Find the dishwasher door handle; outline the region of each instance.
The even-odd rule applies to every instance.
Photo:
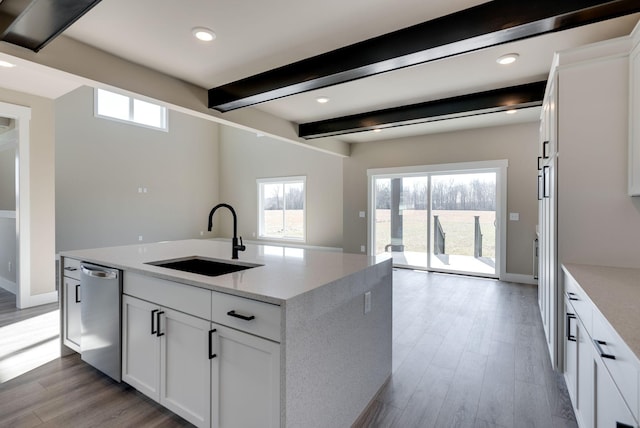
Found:
[[[90,269],[83,265],[81,265],[81,270],[83,274],[94,278],[105,279],[109,280],[112,279],[116,279],[118,276],[117,272],[109,270],[94,269]]]

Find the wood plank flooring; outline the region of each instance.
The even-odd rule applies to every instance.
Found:
[[[0,384],[60,357],[59,334],[60,330],[58,304],[56,303],[20,310],[15,307],[16,300],[15,295],[3,289],[0,289]]]
[[[534,286],[398,269],[394,271],[393,376],[357,427],[576,427],[563,378],[551,369],[537,306],[537,292]],[[0,427],[160,427],[191,426],[186,422],[124,384],[118,384],[80,360],[78,354],[56,360],[0,385]]]
[[[356,426],[363,427],[572,427],[577,426],[563,377],[552,370],[537,305],[537,288],[533,286],[457,276],[397,269],[394,273],[393,332],[393,375],[367,413]]]

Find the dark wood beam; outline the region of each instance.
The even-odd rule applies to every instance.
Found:
[[[424,123],[429,122],[521,108],[541,106],[547,81],[540,81],[527,84],[476,93],[455,97],[352,115],[320,121],[300,124],[298,133],[300,137],[307,139],[335,136],[358,132]]]
[[[394,70],[472,51],[626,15],[640,11],[640,0],[599,1],[595,0],[495,0],[484,4],[306,59],[211,89],[208,94],[208,107],[224,112],[296,94],[342,83]]]
[[[11,23],[0,35],[0,40],[26,48],[36,52],[40,50],[97,4],[101,0],[33,0],[20,5],[20,10]]]

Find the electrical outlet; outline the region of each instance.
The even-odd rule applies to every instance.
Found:
[[[360,251],[363,253],[366,252],[366,248],[365,245],[361,245],[360,247]]]
[[[203,236],[204,234],[204,232],[202,231],[200,231],[200,236]]]
[[[359,213],[359,217],[361,218],[365,218],[366,214],[365,211],[360,211]]]
[[[138,187],[138,193],[142,193],[143,192],[143,188],[142,187]]]
[[[11,272],[12,270],[12,263],[10,260],[8,263],[8,272]]]
[[[143,241],[143,236],[141,235],[139,235],[138,238],[139,241]]]
[[[368,314],[371,310],[371,291],[369,291],[364,294],[364,314]]]
[[[509,214],[509,217],[510,221],[519,221],[519,213],[515,213],[513,212]]]

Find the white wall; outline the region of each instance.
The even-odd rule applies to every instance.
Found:
[[[558,250],[561,263],[577,263],[636,268],[640,266],[640,198],[627,196],[628,126],[629,70],[627,57],[613,56],[608,58],[568,67],[562,69],[559,82],[558,189]]]
[[[531,275],[533,271],[533,243],[537,221],[536,164],[539,122],[470,130],[383,141],[354,144],[351,157],[344,160],[344,243],[346,252],[360,252],[360,246],[367,244],[367,219],[359,218],[359,211],[367,211],[367,169],[380,168],[508,159],[509,165],[507,172],[507,212],[519,212],[521,220],[507,222],[506,273]]]
[[[261,178],[296,176],[306,176],[307,216],[307,245],[335,247],[342,247],[342,212],[343,208],[342,186],[342,158],[266,137],[258,137],[255,133],[225,126],[221,127],[220,176],[220,201],[230,203],[238,213],[238,232],[246,240],[256,239],[258,222],[257,191],[256,179]],[[221,230],[216,232],[228,238],[232,233],[231,216],[226,214],[222,216]]]
[[[139,243],[138,237],[143,236],[143,242],[197,238],[207,225],[207,215],[211,206],[218,201],[218,127],[216,123],[173,111],[169,112],[169,131],[165,132],[94,117],[93,108],[93,88],[82,87],[56,100],[56,251]],[[147,187],[147,193],[138,193],[138,187]]]

